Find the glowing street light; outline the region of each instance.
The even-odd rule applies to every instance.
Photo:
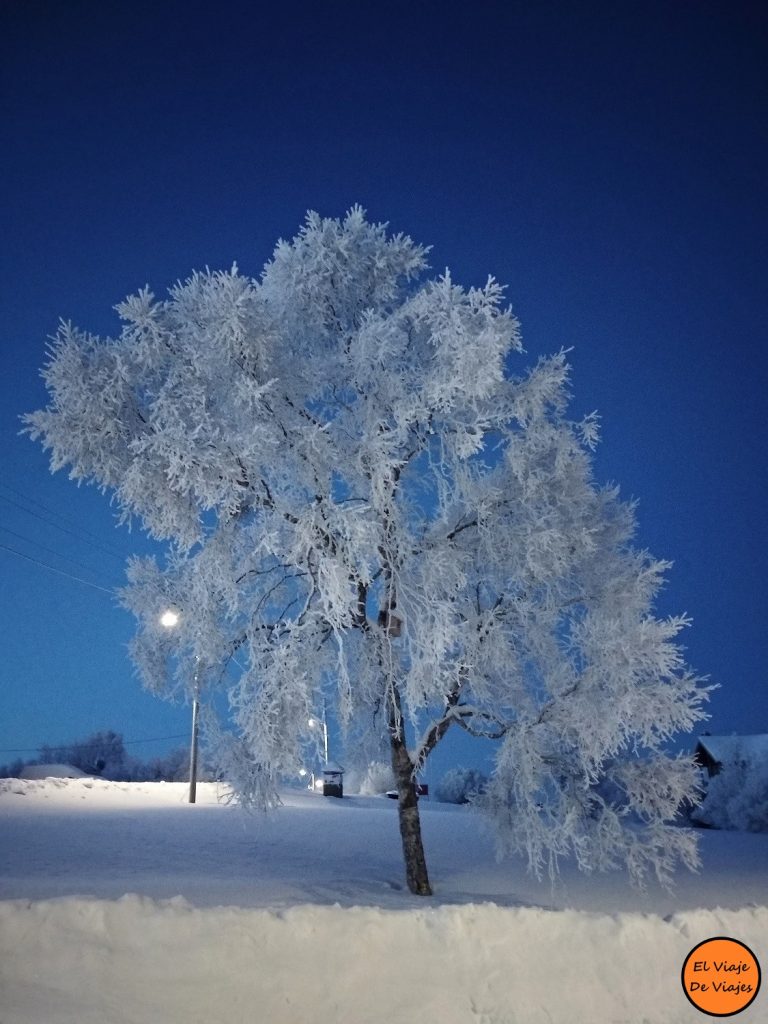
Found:
[[[199,710],[200,706],[199,695],[199,659],[196,655],[195,662],[195,670],[193,684],[192,719],[192,729],[190,755],[189,803],[196,803],[196,789],[198,765]],[[160,617],[160,624],[167,629],[172,629],[176,627],[181,619],[179,613],[173,609],[166,609]]]

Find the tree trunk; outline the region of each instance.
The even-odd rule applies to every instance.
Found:
[[[413,765],[400,730],[390,732],[392,765],[395,777],[398,794],[399,824],[406,870],[406,879],[409,890],[416,895],[432,896],[422,841],[418,800],[413,773]]]

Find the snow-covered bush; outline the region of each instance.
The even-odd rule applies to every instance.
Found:
[[[0,766],[0,779],[7,778],[18,778],[26,763],[31,763],[18,758],[16,760],[8,764]]]
[[[692,815],[694,820],[716,828],[758,832],[768,831],[768,750],[757,753],[747,753],[735,763],[727,765],[716,775],[709,780],[706,796],[702,804]]]
[[[138,763],[134,770],[134,778],[138,781],[155,781],[184,782],[189,779],[190,765],[190,752],[188,747],[184,746],[174,749],[162,756],[151,759],[146,764]],[[198,763],[197,776],[198,781],[210,781],[214,777],[208,765]]]
[[[364,796],[373,796],[382,794],[394,788],[396,783],[391,766],[385,762],[379,761],[373,761],[361,769],[351,769],[346,773],[344,784],[347,792]]]
[[[484,791],[488,781],[487,777],[477,768],[459,766],[446,772],[435,788],[435,798],[441,802],[460,804],[468,803],[473,797]]]
[[[42,745],[39,758],[24,761],[20,759],[8,766],[0,766],[0,778],[11,777],[20,777],[25,768],[37,765],[64,764],[78,769],[88,775],[96,775],[106,780],[126,782],[185,781],[189,779],[189,750],[186,745],[145,761],[127,754],[122,735],[111,730],[104,730],[62,746]],[[209,781],[215,778],[209,765],[204,763],[198,765],[198,780]]]
[[[94,775],[117,781],[130,781],[132,774],[130,760],[126,751],[122,734],[118,733],[113,730],[103,730],[65,746],[55,747],[44,745],[40,748],[40,762],[45,763],[64,763],[75,767],[90,775]]]

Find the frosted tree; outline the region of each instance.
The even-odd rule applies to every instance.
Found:
[[[230,720],[218,728],[209,718],[242,801],[263,806],[276,802],[277,782],[300,767],[313,713],[326,701],[342,729],[372,752],[384,743],[395,774],[408,886],[413,893],[430,894],[414,777],[451,728],[497,740],[495,771],[478,804],[495,821],[502,850],[523,850],[537,873],[571,854],[585,871],[623,865],[641,883],[650,869],[665,880],[677,862],[696,863],[692,835],[668,823],[694,789],[692,763],[664,753],[665,740],[699,720],[704,690],[686,667],[677,640],[686,618],[656,619],[652,606],[668,565],[633,547],[634,508],[592,481],[590,452],[597,440],[596,418],[569,420],[569,370],[563,352],[522,369],[520,331],[497,282],[463,289],[448,275],[425,280],[426,250],[352,209],[342,221],[310,214],[296,239],[280,242],[258,281],[232,271],[196,273],[160,301],[146,288],[116,307],[124,325],[118,337],[104,340],[62,324],[43,372],[51,404],[26,418],[28,432],[51,451],[51,464],[110,493],[126,520],[136,516],[153,536],[169,542],[166,561],[133,560],[123,600],[139,619],[132,654],[147,687],[160,694],[180,693],[197,677],[206,695],[219,683],[229,691]],[[165,633],[157,620],[169,603],[182,611],[179,629]]]

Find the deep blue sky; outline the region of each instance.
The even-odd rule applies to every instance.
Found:
[[[433,246],[432,265],[466,284],[482,283],[490,272],[507,284],[530,357],[572,345],[575,414],[598,409],[604,420],[597,474],[639,500],[640,544],[675,562],[660,609],[694,616],[686,638],[690,662],[722,686],[711,702],[713,732],[768,731],[766,500],[768,21],[765,5],[742,3],[400,3],[332,2],[260,4],[52,2],[10,0],[0,11],[2,82],[2,243],[0,544],[108,588],[122,581],[121,557],[149,547],[139,534],[116,528],[106,497],[49,474],[41,449],[18,435],[18,416],[47,401],[37,373],[59,316],[98,333],[116,329],[112,305],[148,281],[157,294],[196,267],[238,265],[256,276],[279,236],[292,236],[309,207],[335,217],[359,201],[372,217]],[[188,714],[142,694],[124,652],[133,621],[105,594],[0,549],[2,649],[0,664],[0,764],[16,756],[7,749],[62,742],[105,727],[135,741],[185,732]],[[130,747],[144,758],[175,744],[161,740]]]

